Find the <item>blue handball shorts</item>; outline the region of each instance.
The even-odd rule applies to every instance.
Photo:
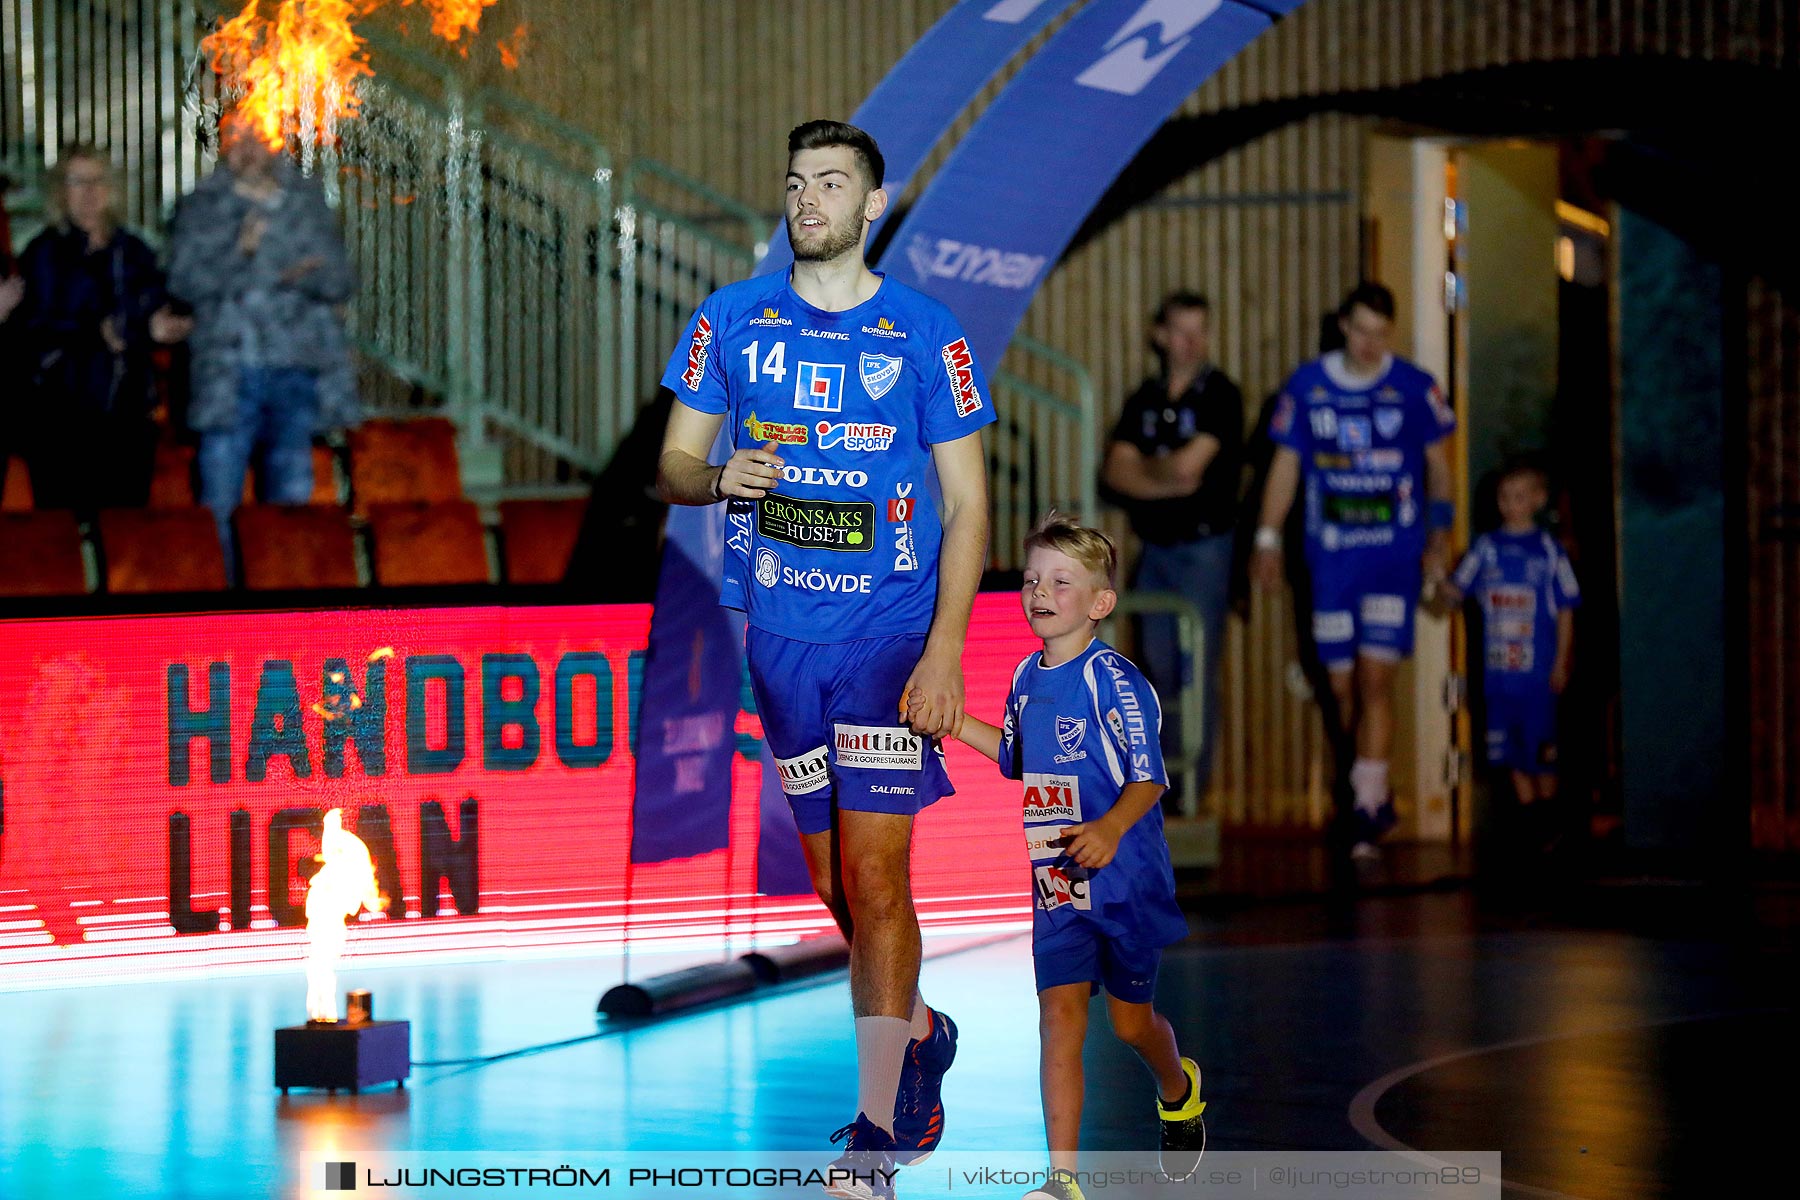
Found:
[[[1410,656],[1414,646],[1414,614],[1422,583],[1422,568],[1418,557],[1383,551],[1349,551],[1309,556],[1312,590],[1312,629],[1321,660],[1328,669],[1339,670],[1350,667],[1358,655],[1395,662]]]
[[[752,627],[747,634],[747,662],[760,718],[788,800],[801,834],[823,833],[831,827],[833,809],[913,815],[944,796],[953,794],[940,746],[898,724],[898,702],[925,645],[925,634],[915,634],[824,644],[789,639]]]
[[[1516,685],[1502,689],[1489,688],[1485,694],[1487,758],[1491,765],[1536,775],[1554,773],[1556,766],[1556,697],[1545,680],[1539,687],[1520,687]]]
[[[1077,917],[1054,923],[1040,921],[1034,926],[1033,955],[1037,991],[1072,983],[1089,983],[1091,995],[1103,985],[1109,995],[1128,1003],[1149,1003],[1153,998],[1161,954],[1161,949],[1137,947],[1112,937],[1093,920]]]

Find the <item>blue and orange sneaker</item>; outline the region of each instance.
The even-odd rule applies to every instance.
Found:
[[[897,1173],[893,1138],[860,1111],[856,1120],[833,1133],[830,1140],[834,1143],[847,1140],[844,1151],[825,1168],[826,1179],[825,1194],[845,1200],[895,1200],[894,1177]]]
[[[916,1165],[929,1156],[941,1140],[944,1122],[941,1088],[942,1080],[955,1058],[958,1034],[955,1023],[945,1014],[927,1007],[929,1030],[926,1037],[909,1041],[896,1100],[894,1119],[894,1159],[901,1165]]]

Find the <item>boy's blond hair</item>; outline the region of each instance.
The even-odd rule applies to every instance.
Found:
[[[1039,522],[1023,541],[1026,555],[1040,546],[1062,553],[1104,581],[1106,587],[1116,589],[1118,554],[1116,545],[1105,533],[1082,525],[1073,517],[1052,509]]]

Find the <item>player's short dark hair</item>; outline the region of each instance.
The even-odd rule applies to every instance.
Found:
[[[854,151],[864,171],[871,190],[882,187],[884,181],[885,161],[875,140],[865,131],[847,123],[824,119],[816,119],[797,126],[791,130],[788,141],[789,161],[800,151],[842,146]]]
[[[1364,280],[1349,292],[1338,309],[1338,317],[1347,319],[1355,307],[1361,306],[1389,320],[1394,320],[1396,313],[1396,305],[1392,291],[1380,283]]]
[[[1163,326],[1176,310],[1197,310],[1210,313],[1210,302],[1204,294],[1189,290],[1177,290],[1166,295],[1160,302],[1152,315],[1152,323],[1156,326]]]
[[[1550,486],[1549,472],[1538,457],[1534,455],[1519,455],[1509,459],[1503,464],[1495,481],[1496,488],[1512,479],[1520,477],[1529,477],[1535,480],[1539,486],[1548,491]]]

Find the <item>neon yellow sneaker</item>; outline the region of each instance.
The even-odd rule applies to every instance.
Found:
[[[1158,1113],[1160,1120],[1160,1159],[1163,1172],[1174,1180],[1185,1180],[1195,1172],[1205,1148],[1206,1132],[1202,1116],[1207,1103],[1200,1099],[1200,1075],[1198,1065],[1191,1059],[1182,1057],[1181,1062],[1189,1083],[1187,1099],[1177,1108],[1171,1109],[1158,1099]]]
[[[1025,1195],[1024,1200],[1086,1200],[1074,1174],[1067,1169],[1052,1169],[1045,1183]]]

